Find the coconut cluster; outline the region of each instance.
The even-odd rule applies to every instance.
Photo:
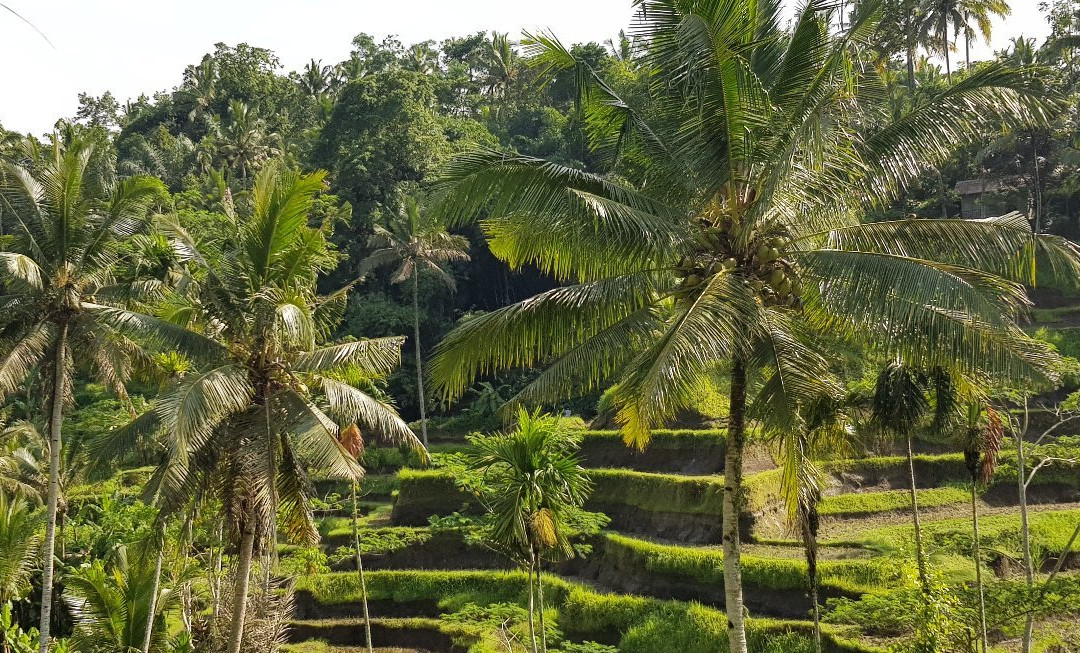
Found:
[[[675,295],[680,301],[694,298],[707,280],[720,273],[734,273],[744,278],[746,282],[767,304],[797,308],[800,303],[801,288],[796,268],[790,260],[784,258],[783,253],[790,240],[780,231],[760,233],[753,229],[744,241],[741,225],[734,223],[725,215],[704,215],[697,219],[700,233],[695,251],[681,259],[676,267],[676,273],[680,279]]]

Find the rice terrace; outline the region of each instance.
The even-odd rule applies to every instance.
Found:
[[[1080,653],[1080,0],[557,0],[536,4],[471,0],[358,3],[4,0],[0,11],[0,397],[0,653]]]

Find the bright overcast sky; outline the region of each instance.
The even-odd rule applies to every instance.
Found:
[[[74,116],[79,91],[98,95],[110,89],[120,101],[176,87],[186,65],[196,62],[218,42],[233,44],[243,42],[274,50],[288,71],[300,69],[311,57],[331,64],[348,57],[352,36],[365,31],[378,39],[390,33],[407,43],[490,30],[519,34],[522,29],[551,28],[564,42],[603,41],[631,22],[630,0],[399,0],[75,0],[0,0],[39,27],[55,45],[55,51],[32,28],[0,8],[0,125],[9,130],[40,134],[49,131],[57,118]],[[996,25],[992,49],[1001,48],[1015,34],[1042,37],[1048,29],[1033,0],[1012,0],[1013,14],[1005,24]],[[977,54],[983,57],[993,50],[980,45]]]

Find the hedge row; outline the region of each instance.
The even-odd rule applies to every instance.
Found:
[[[822,516],[845,517],[855,517],[909,509],[911,504],[910,491],[905,489],[875,492],[855,493],[824,497],[819,505],[819,512]],[[951,485],[950,487],[924,489],[919,491],[918,500],[920,508],[930,508],[963,503],[970,499],[970,489]]]
[[[685,653],[713,653],[726,650],[726,618],[721,611],[696,604],[600,593],[557,577],[547,577],[544,582],[546,604],[555,609],[558,626],[574,639],[610,639],[614,633],[620,653],[653,653],[664,650]],[[369,598],[404,602],[436,599],[443,610],[454,611],[469,603],[483,606],[498,603],[525,604],[526,580],[525,575],[515,572],[372,572],[366,575]],[[796,653],[813,650],[809,636],[811,625],[805,622],[752,619],[748,627],[751,650]],[[311,593],[321,604],[357,603],[361,595],[359,577],[354,573],[335,573],[298,581],[297,590]],[[879,649],[868,647],[850,639],[851,630],[824,625],[825,650],[830,653],[880,653]]]
[[[607,534],[602,554],[616,556],[626,568],[642,567],[650,572],[665,575],[669,581],[723,586],[723,555],[719,549],[685,547],[660,544],[613,534]],[[897,565],[889,561],[860,559],[818,562],[821,588],[843,594],[859,594],[874,590],[899,586],[901,578]],[[791,558],[771,558],[743,555],[741,559],[744,586],[765,590],[804,590],[808,584],[806,562]]]
[[[1054,556],[1064,551],[1080,519],[1080,509],[1032,512],[1028,517],[1033,546],[1037,550]],[[934,552],[968,556],[972,548],[972,527],[970,518],[956,518],[922,523],[923,536],[927,549]],[[980,519],[980,535],[982,549],[989,551],[1000,551],[1015,557],[1021,555],[1020,514],[985,516]],[[852,544],[885,552],[896,552],[901,544],[913,541],[913,526],[903,525],[876,528],[838,544]]]
[[[722,514],[723,494],[723,478],[712,476],[685,476],[640,472],[623,469],[595,469],[589,471],[594,487],[589,502],[595,504],[623,504],[650,511],[718,515]]]

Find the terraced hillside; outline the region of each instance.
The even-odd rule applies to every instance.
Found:
[[[625,449],[614,432],[585,433],[581,454],[596,484],[586,508],[611,518],[605,530],[582,541],[584,556],[550,567],[543,584],[548,628],[560,650],[590,652],[725,651],[721,553],[719,545],[724,443],[723,431],[658,432],[654,448],[643,454]],[[481,513],[477,497],[463,491],[455,457],[460,445],[433,446],[435,465],[425,469],[398,452],[375,453],[378,473],[368,477],[359,527],[375,644],[387,651],[506,651],[514,633],[507,625],[523,617],[526,577],[478,540],[472,517]],[[823,645],[828,652],[886,651],[906,625],[882,606],[901,605],[914,588],[906,459],[891,456],[821,463],[828,487],[822,504],[819,563],[822,601],[828,601]],[[747,529],[743,574],[754,651],[811,651],[807,571],[803,550],[788,530],[780,497],[781,476],[764,447],[757,447],[750,468],[742,520]],[[351,545],[353,528],[344,497],[348,489],[328,482],[318,489],[328,499],[322,519],[323,544],[335,571],[299,579],[291,640],[293,653],[343,653],[363,649],[364,631],[360,581],[353,558],[337,548]],[[928,553],[942,582],[965,593],[975,572],[971,557],[970,489],[960,454],[918,454],[916,469]],[[1042,475],[1032,489],[1031,530],[1046,572],[1068,548],[1058,591],[1072,592],[1080,582],[1080,555],[1068,540],[1080,518],[1080,474],[1064,469]],[[1019,586],[1019,519],[1016,507],[1015,466],[1006,455],[994,479],[979,497],[985,572],[992,579],[991,603]],[[1009,650],[1012,625],[993,630],[1002,651]],[[1043,623],[1038,631],[1045,642],[1054,637],[1055,623]],[[1074,602],[1063,602],[1058,617],[1068,620]]]

